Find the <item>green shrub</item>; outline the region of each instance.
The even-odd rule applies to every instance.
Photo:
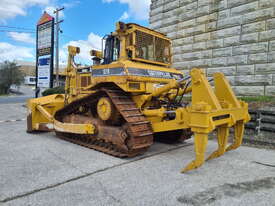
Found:
[[[238,97],[242,100],[249,103],[250,102],[275,102],[275,97],[273,96],[245,96],[241,97]]]
[[[19,68],[19,66],[14,62],[4,61],[6,62],[0,63],[0,94],[8,94],[11,86],[12,85],[20,86],[24,79],[24,78],[23,74]]]
[[[42,92],[42,95],[45,96],[51,95],[54,94],[64,94],[65,92],[65,90],[63,86],[59,86],[59,87],[50,88]]]

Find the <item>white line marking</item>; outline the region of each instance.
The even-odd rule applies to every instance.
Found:
[[[21,119],[9,120],[1,120],[0,123],[14,122],[23,121],[27,120],[24,118],[25,119]]]

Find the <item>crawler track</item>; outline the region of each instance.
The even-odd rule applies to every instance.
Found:
[[[153,142],[153,132],[150,123],[136,106],[129,94],[117,88],[111,87],[107,88],[99,88],[96,92],[69,104],[62,109],[56,112],[55,117],[58,121],[65,122],[72,121],[72,119],[83,119],[84,122],[90,118],[89,122],[94,124],[97,129],[97,133],[93,135],[83,135],[68,133],[56,132],[57,136],[65,140],[96,150],[118,157],[132,157],[145,152]],[[108,96],[112,101],[122,118],[122,124],[119,126],[111,126],[105,125],[93,116],[89,116],[80,112],[80,107],[86,111],[91,111],[101,96]],[[78,118],[71,118],[76,117]]]

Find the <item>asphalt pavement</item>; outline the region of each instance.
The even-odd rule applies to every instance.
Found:
[[[21,103],[25,103],[29,98],[33,98],[34,96],[34,94],[33,87],[23,85],[25,86],[21,86],[19,90],[17,91],[23,93],[20,95],[15,95],[15,94],[7,96],[0,96],[0,104],[8,104]]]
[[[29,98],[33,98],[33,96],[1,96],[0,99],[0,104],[6,104],[21,103],[25,103]]]
[[[275,205],[275,168],[267,165],[275,165],[275,150],[261,149],[243,146],[236,150],[228,152],[221,157],[207,162],[200,168],[184,174],[179,173],[181,169],[194,158],[193,141],[189,140],[185,143],[171,144],[155,143],[145,154],[134,158],[118,158],[58,139],[54,133],[42,133],[30,134],[26,133],[26,121],[7,123],[0,123],[0,205],[52,205],[103,205],[121,205],[125,206],[156,205],[269,205]],[[10,113],[17,113],[18,118],[24,117],[27,109],[20,104],[1,104],[1,119],[13,118]],[[216,141],[209,141],[207,155],[214,151],[217,146]]]

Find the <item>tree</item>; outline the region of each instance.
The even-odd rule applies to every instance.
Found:
[[[24,79],[24,75],[23,74],[19,69],[18,65],[14,62],[5,61],[4,63],[0,64],[0,94],[8,94],[9,90],[11,85],[15,85],[18,86],[22,83]]]

